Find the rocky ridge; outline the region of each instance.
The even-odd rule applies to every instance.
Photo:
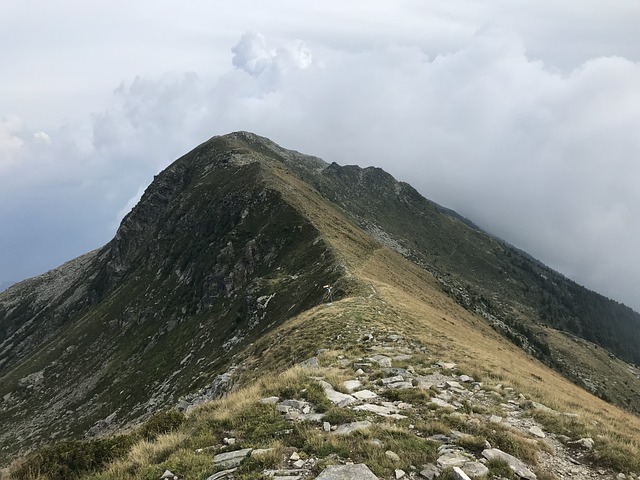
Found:
[[[331,423],[312,401],[303,398],[263,397],[258,402],[270,406],[292,425],[311,424],[328,439],[332,437],[347,437],[355,444],[364,443],[368,449],[381,452],[395,467],[380,476],[380,466],[354,462],[352,458],[334,454],[324,457],[303,448],[285,447],[277,467],[261,470],[262,478],[279,480],[328,479],[432,479],[520,478],[528,480],[545,479],[638,479],[638,474],[617,472],[594,464],[594,440],[552,433],[538,417],[577,418],[576,414],[556,411],[544,405],[529,400],[515,389],[492,381],[479,381],[460,371],[455,363],[433,358],[425,348],[399,334],[367,332],[361,335],[356,345],[332,352],[321,349],[318,354],[301,364],[312,375],[331,405],[345,411],[345,417],[356,416],[353,421]],[[243,438],[225,438],[222,444],[199,450],[200,454],[212,454],[213,473],[206,480],[234,479],[238,468],[246,459],[263,456],[270,451],[263,448],[233,449]],[[412,437],[428,452],[424,457],[432,460],[421,464],[406,463],[410,454],[375,436],[381,428],[399,430]],[[337,369],[349,378],[336,385],[329,383],[321,374],[328,369]],[[354,350],[367,353],[355,357],[348,354]]]

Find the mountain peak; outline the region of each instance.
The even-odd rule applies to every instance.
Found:
[[[107,245],[41,277],[23,282],[0,294],[0,423],[6,427],[0,434],[4,459],[50,439],[101,435],[136,424],[161,408],[177,406],[187,409],[261,376],[281,371],[314,355],[318,348],[332,348],[356,328],[412,331],[413,341],[460,346],[507,374],[492,355],[501,350],[512,352],[522,365],[515,374],[528,378],[526,362],[535,362],[537,372],[546,363],[588,390],[632,410],[640,408],[640,390],[633,367],[609,356],[605,346],[627,361],[639,361],[640,320],[635,313],[586,290],[497,239],[478,230],[377,167],[342,166],[278,146],[270,140],[248,132],[236,132],[211,138],[167,167],[154,180]]]

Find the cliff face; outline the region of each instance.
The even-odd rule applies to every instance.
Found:
[[[419,195],[413,188],[377,168],[344,167],[279,147],[269,140],[243,131],[211,139],[182,157],[157,176],[108,244],[41,276],[22,282],[0,294],[0,425],[0,460],[54,438],[70,438],[97,435],[129,425],[168,405],[186,407],[230,388],[237,376],[250,378],[246,365],[240,365],[249,348],[276,349],[283,334],[270,335],[323,302],[324,285],[333,285],[334,298],[368,298],[393,278],[407,296],[403,302],[426,295],[423,290],[405,284],[402,275],[414,267],[444,296],[460,305],[478,322],[487,323],[528,352],[597,394],[633,410],[639,409],[640,387],[635,371],[586,340],[598,342],[629,360],[636,360],[640,321],[637,314],[579,286],[512,247],[484,233],[468,221]],[[305,338],[303,347],[288,347],[274,356],[283,368],[312,356],[320,338]],[[389,248],[401,254],[390,263],[380,262],[379,253]],[[383,284],[374,289],[369,280],[374,277]],[[264,338],[277,339],[265,346]]]

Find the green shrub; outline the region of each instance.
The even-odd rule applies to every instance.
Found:
[[[147,440],[152,441],[160,435],[176,430],[184,423],[185,415],[175,410],[166,410],[155,414],[141,427],[140,434]]]
[[[12,474],[16,480],[26,480],[38,476],[53,480],[65,480],[79,478],[82,474],[100,469],[112,460],[122,457],[128,452],[134,441],[134,437],[127,435],[95,440],[89,442],[73,441],[66,441],[44,448],[33,454]]]

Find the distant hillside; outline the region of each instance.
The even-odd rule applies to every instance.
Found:
[[[352,299],[355,307],[341,313],[349,318],[359,315],[359,302],[380,295],[381,303],[421,319],[408,305],[413,302],[447,327],[462,319],[471,339],[497,331],[488,355],[495,355],[495,345],[515,343],[536,366],[535,356],[588,390],[632,411],[640,410],[640,386],[634,368],[610,356],[606,348],[625,361],[638,362],[640,355],[634,347],[640,340],[640,317],[628,308],[585,289],[429,200],[379,168],[338,165],[282,148],[267,139],[244,131],[212,138],[179,159],[157,176],[108,244],[37,277],[18,283],[0,294],[0,425],[0,460],[55,439],[93,437],[128,428],[165,407],[178,406],[184,409],[270,371],[279,371],[311,356],[318,345],[331,341],[317,332],[293,346],[283,338],[296,333],[295,323],[327,300],[325,285],[331,285],[333,301]],[[256,363],[250,372],[246,363],[265,354],[273,363]],[[464,349],[468,338],[456,331],[454,340]],[[443,343],[452,341],[446,329],[439,334]],[[389,288],[397,293],[384,299],[381,292]],[[365,325],[377,308],[361,318]]]

